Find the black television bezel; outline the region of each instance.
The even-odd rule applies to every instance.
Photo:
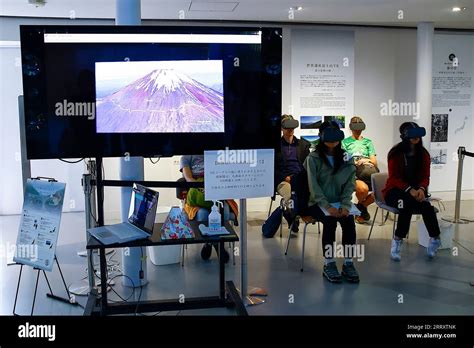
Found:
[[[88,25],[20,25],[23,87],[25,119],[25,129],[28,159],[82,158],[93,157],[121,157],[125,156],[162,157],[187,154],[200,154],[204,150],[217,150],[227,147],[236,149],[255,148],[277,148],[280,137],[280,129],[282,74],[282,29],[278,27],[227,27],[205,26],[132,26]],[[247,147],[244,139],[236,145],[223,142],[209,146],[187,146],[186,152],[182,149],[167,149],[163,145],[159,151],[155,148],[125,151],[121,148],[116,150],[111,150],[115,144],[125,140],[109,140],[106,145],[97,139],[106,137],[96,135],[93,149],[86,152],[76,151],[71,152],[53,153],[45,145],[49,141],[29,141],[28,133],[35,127],[35,122],[48,121],[45,117],[47,107],[44,94],[46,90],[45,73],[41,70],[44,63],[44,33],[134,33],[153,34],[157,33],[194,34],[246,34],[262,32],[261,55],[261,119],[264,123],[264,132],[255,135],[254,143]],[[34,77],[28,76],[25,71],[26,54],[38,57],[40,73]],[[279,72],[266,73],[264,68],[270,65],[279,68]],[[244,127],[248,121],[243,114],[243,121],[238,123]],[[162,136],[169,133],[155,133],[155,137]],[[128,137],[128,134],[123,134],[119,137]]]

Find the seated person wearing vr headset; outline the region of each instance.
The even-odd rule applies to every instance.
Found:
[[[428,152],[423,146],[421,138],[426,135],[426,129],[413,122],[404,122],[399,129],[402,141],[393,147],[388,154],[388,178],[385,187],[382,191],[387,204],[400,210],[394,238],[391,245],[391,258],[396,261],[400,261],[400,251],[403,240],[407,235],[410,227],[411,218],[413,213],[418,213],[422,215],[426,227],[431,238],[426,252],[430,258],[434,257],[440,245],[440,231],[434,207],[425,199],[428,195],[428,188],[430,177],[430,156]]]
[[[356,217],[356,223],[365,223],[370,220],[370,215],[368,212],[367,207],[375,201],[373,194],[368,194],[371,189],[371,175],[374,173],[378,173],[376,154],[373,144],[371,140],[362,136],[362,131],[365,130],[366,126],[361,117],[355,116],[351,118],[349,126],[352,132],[352,136],[345,138],[342,142],[342,148],[346,151],[353,157],[356,168],[356,186],[355,190],[358,201],[357,208],[361,211],[361,215]]]
[[[308,207],[303,213],[310,215],[323,223],[323,233],[322,240],[323,254],[325,258],[323,276],[331,282],[340,283],[343,277],[350,282],[359,282],[359,277],[352,260],[353,254],[350,250],[355,250],[356,236],[356,230],[353,216],[349,214],[352,204],[351,200],[355,187],[355,168],[353,160],[344,151],[341,146],[341,142],[344,138],[344,133],[339,129],[339,125],[335,121],[330,122],[326,121],[322,123],[319,129],[320,140],[315,149],[307,158],[304,165],[307,171],[309,190],[309,198]],[[344,263],[342,269],[342,277],[338,270],[335,258],[335,234],[338,221],[342,229],[342,241],[344,248]],[[340,209],[331,206],[330,203],[340,202]],[[326,216],[321,208],[325,208],[331,216]]]
[[[292,192],[294,192],[297,199],[296,205],[299,205],[300,200],[304,200],[305,188],[304,181],[306,181],[306,174],[304,170],[303,164],[310,151],[311,144],[304,139],[299,139],[294,136],[294,129],[299,126],[299,122],[290,115],[284,114],[281,118],[281,128],[282,132],[281,145],[275,154],[275,189],[282,197],[287,209],[283,212],[286,219],[293,232],[298,232],[299,221],[293,222],[298,209],[295,205],[290,206],[290,201],[292,197]]]

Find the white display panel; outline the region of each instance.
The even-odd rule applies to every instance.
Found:
[[[339,123],[341,128],[348,128],[348,123],[354,112],[354,32],[338,31],[303,30],[292,30],[291,54],[292,94],[292,107],[287,111],[300,121],[301,127],[295,130],[295,134],[306,138],[311,141],[316,141],[319,130],[318,124],[324,121],[333,120]]]
[[[458,165],[457,158],[457,150],[459,146],[464,146],[467,151],[474,151],[474,130],[473,125],[474,103],[474,35],[448,35],[434,35],[433,54],[433,71],[431,141],[430,152],[432,160],[431,171],[431,181],[430,186],[438,191],[452,191],[456,189],[457,169]],[[468,190],[474,189],[474,162],[472,158],[466,158],[464,165],[462,190]]]
[[[230,150],[208,151],[204,151],[204,158],[205,174],[204,178],[205,186],[205,200],[239,199],[263,197],[271,197],[274,193],[274,149],[259,149],[257,150]]]

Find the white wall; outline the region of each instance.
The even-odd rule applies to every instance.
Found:
[[[385,118],[380,116],[380,103],[390,100],[406,102],[415,101],[416,93],[416,31],[412,29],[354,28],[344,27],[342,30],[355,30],[355,114],[362,116],[368,126],[365,135],[373,140],[378,154],[381,170],[386,170],[386,155],[391,146],[398,141],[398,127],[406,118]],[[16,214],[20,212],[22,200],[20,163],[14,159],[20,151],[19,139],[17,96],[22,93],[20,68],[14,64],[20,53],[18,48],[0,48],[0,87],[0,124],[1,130],[0,149],[2,168],[0,172],[0,214]],[[56,160],[32,161],[32,175],[53,176],[67,183],[67,193],[64,211],[82,210],[84,205],[80,180],[84,164],[69,165]],[[112,21],[80,21],[9,18],[0,17],[0,40],[19,40],[18,25],[39,23],[58,24],[112,24]],[[291,60],[290,43],[292,26],[283,26],[283,52],[282,111],[287,113],[291,102]],[[178,169],[179,157],[161,159],[159,163],[154,165],[145,159],[145,179],[150,180],[176,180],[180,175]],[[120,209],[120,190],[116,188],[105,188],[105,212],[107,218],[118,218]],[[118,178],[118,159],[104,159],[105,178],[110,179]],[[175,197],[175,189],[160,189],[160,205],[172,206],[178,203]],[[267,211],[270,202],[269,198],[249,199],[248,210]],[[330,27],[318,26],[317,30],[341,30],[342,27]],[[454,195],[450,192],[441,196],[452,200]],[[298,28],[317,28],[313,26],[298,26]],[[473,197],[467,195],[463,193],[463,198]],[[159,24],[159,22],[150,22],[149,24]],[[437,191],[435,186],[431,191]],[[455,178],[448,178],[454,182]]]

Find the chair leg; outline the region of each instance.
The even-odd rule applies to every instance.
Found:
[[[295,224],[296,219],[295,217],[295,219],[289,227],[288,234],[288,238],[286,247],[285,251],[285,255],[287,255],[289,247],[291,237],[291,233],[294,222]]]
[[[317,222],[318,228],[318,234],[320,234],[321,233],[320,228],[320,222],[319,221]]]
[[[282,234],[283,222],[283,211],[281,215],[280,228],[280,238],[282,238]]]
[[[232,242],[231,244],[232,250],[233,263],[234,267],[236,263],[235,262],[235,242]]]
[[[409,241],[409,230],[406,237],[406,243],[410,242]]]
[[[303,272],[304,268],[304,263],[305,245],[306,232],[308,224],[309,223],[305,223],[305,225],[303,235],[302,253],[301,266],[301,267],[300,271]]]
[[[271,212],[272,205],[273,201],[273,199],[271,199],[270,205],[267,218],[270,216]]]
[[[378,206],[377,206],[374,217],[372,221],[372,225],[371,226],[368,238],[369,241],[371,236],[371,235],[375,222],[376,218],[379,208]],[[382,214],[382,219],[383,217],[383,212]]]
[[[182,248],[182,253],[181,266],[184,267],[184,262],[185,250],[185,246],[183,243]]]
[[[393,228],[392,235],[392,239],[394,239],[395,235],[396,224],[397,220],[397,214],[394,214],[394,219]]]

